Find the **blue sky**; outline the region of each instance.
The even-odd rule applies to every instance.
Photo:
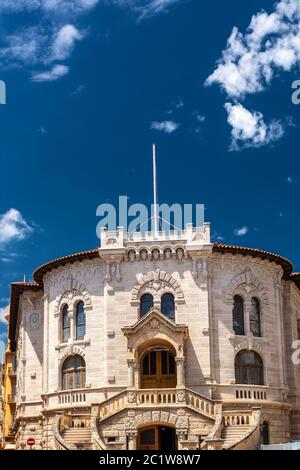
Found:
[[[204,203],[206,207],[206,220],[211,222],[214,240],[277,252],[293,261],[296,270],[300,270],[299,236],[300,232],[298,205],[300,185],[299,144],[300,107],[291,102],[293,80],[300,79],[299,0],[281,0],[277,6],[270,0],[200,2],[193,0],[2,0],[0,7],[0,79],[7,84],[7,104],[0,106],[0,158],[1,172],[0,201],[0,348],[5,335],[4,310],[8,302],[10,281],[29,279],[34,268],[47,260],[97,246],[96,228],[96,207],[103,202],[116,202],[119,195],[127,194],[131,202],[152,203],[151,144],[155,141],[158,148],[159,202]]]

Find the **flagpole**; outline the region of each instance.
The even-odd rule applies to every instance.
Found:
[[[156,166],[156,146],[157,145],[153,144],[153,180],[154,200],[154,234],[157,235],[158,231],[158,226],[157,199],[157,185]]]

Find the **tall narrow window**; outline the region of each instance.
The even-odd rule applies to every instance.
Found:
[[[84,303],[85,302],[81,301],[77,304],[76,309],[76,339],[79,340],[84,339],[86,332],[86,318],[84,306]]]
[[[70,320],[68,312],[68,306],[66,305],[64,305],[62,313],[62,338],[63,342],[67,342],[70,337],[71,329]]]
[[[255,351],[241,350],[237,355],[235,359],[235,366],[236,384],[263,385],[263,363],[261,358]]]
[[[174,297],[171,293],[167,293],[162,296],[161,301],[161,310],[162,314],[169,318],[170,320],[175,321],[175,304]]]
[[[300,320],[297,320],[297,339],[300,340]]]
[[[154,305],[153,300],[153,296],[150,294],[145,294],[141,297],[140,302],[140,317],[142,317],[146,315],[153,307]]]
[[[62,371],[62,386],[63,390],[82,388],[86,387],[85,386],[85,371],[86,371],[84,359],[78,355],[74,355],[67,358],[63,364]]]
[[[244,325],[244,302],[242,297],[237,295],[234,297],[233,318],[233,329],[236,335],[243,335],[245,334]]]
[[[256,298],[252,298],[251,303],[251,309],[249,317],[250,323],[250,330],[253,335],[253,336],[260,337],[261,335],[261,322],[260,307],[260,303],[258,299]]]

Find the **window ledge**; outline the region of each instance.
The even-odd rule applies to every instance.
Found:
[[[91,343],[90,338],[86,338],[82,340],[74,340],[70,342],[64,342],[60,343],[55,346],[55,350],[60,350],[69,347],[70,345],[81,346],[90,346]]]

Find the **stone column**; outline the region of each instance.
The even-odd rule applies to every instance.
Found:
[[[131,388],[135,388],[135,369],[136,361],[133,359],[129,359],[127,360],[128,366],[128,387]]]
[[[184,368],[185,358],[183,357],[176,357],[175,360],[176,364],[177,376],[177,384],[176,388],[184,388],[185,386],[185,372]]]
[[[178,450],[184,450],[183,442],[187,440],[188,432],[188,430],[186,429],[182,429],[180,430],[176,430],[177,439],[178,443]]]
[[[250,335],[251,337],[250,324],[250,314],[252,307],[252,303],[250,299],[248,299],[245,301],[244,320],[244,325],[245,335],[248,336]]]
[[[137,431],[130,431],[132,432],[127,432],[126,434],[128,441],[128,450],[132,451],[136,450],[137,446]]]
[[[73,307],[72,305],[72,309],[73,310],[69,311],[68,315],[70,320],[70,335],[69,342],[73,342],[76,337],[76,322],[74,317],[76,317],[76,315],[74,315]]]

